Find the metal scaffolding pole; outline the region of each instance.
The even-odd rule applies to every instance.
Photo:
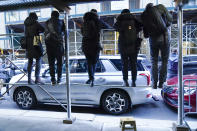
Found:
[[[183,85],[182,81],[183,77],[183,65],[182,52],[183,36],[183,13],[182,6],[178,6],[178,27],[179,29],[178,33],[179,39],[178,38],[179,42],[178,48],[179,46],[178,50],[179,49],[178,53],[179,51],[178,62],[179,60],[178,65],[178,85],[179,89],[178,94],[178,125],[183,125],[183,110],[184,112],[183,108],[184,104],[183,106]]]
[[[66,29],[65,34],[65,57],[66,59],[65,63],[66,67],[65,65],[66,69],[66,83],[67,89],[66,87],[67,91],[66,89],[67,95],[66,94],[67,99],[67,119],[62,121],[64,122],[62,123],[68,124],[72,124],[74,121],[75,120],[71,118],[71,104],[70,89],[70,78],[69,63],[69,45],[68,32],[69,34],[68,29],[68,14],[65,10],[64,14],[65,16],[64,20]]]

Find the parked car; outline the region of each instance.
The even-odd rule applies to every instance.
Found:
[[[192,112],[196,112],[196,108],[197,96],[196,98],[197,90],[197,75],[184,75],[183,78],[183,80],[189,79],[194,81],[185,81],[184,86],[184,109],[187,113],[189,111]],[[164,87],[161,92],[163,98],[165,103],[166,103],[172,107],[176,109],[178,108],[178,88],[177,86],[178,82],[178,78],[177,76],[167,80],[167,85],[164,85]]]
[[[151,88],[149,87],[150,81],[150,72],[146,68],[141,62],[142,58],[138,58],[137,65],[138,72],[137,79],[136,83],[137,87],[123,87],[120,56],[100,56],[99,60],[96,66],[95,81],[95,87],[89,87],[91,86],[84,83],[88,78],[87,68],[86,64],[87,64],[84,56],[77,56],[75,57],[70,57],[70,68],[71,96],[71,100],[72,106],[87,106],[91,107],[93,106],[97,107],[101,106],[106,112],[113,114],[120,114],[126,112],[133,105],[144,103],[148,101],[152,98],[151,93]],[[30,109],[38,103],[46,104],[47,103],[53,104],[57,104],[49,95],[36,85],[29,85],[23,83],[27,83],[27,77],[25,77],[16,85],[14,85],[10,92],[11,96],[18,106],[23,109]],[[56,99],[65,104],[66,100],[65,67],[63,69],[63,80],[62,84],[53,87],[50,83],[50,78],[49,69],[46,69],[42,75],[42,79],[46,84],[41,86],[56,98]],[[22,75],[22,74],[13,77],[9,83],[15,83]]]
[[[187,75],[197,73],[197,55],[190,55],[186,56],[183,56],[183,75]],[[177,56],[170,57],[168,63],[168,71],[167,78],[169,79],[174,77],[178,75],[178,56],[176,55]]]

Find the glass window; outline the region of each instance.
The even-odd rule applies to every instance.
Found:
[[[117,69],[119,71],[123,70],[122,69],[122,64],[120,59],[110,59],[110,60]],[[140,71],[144,71],[144,69],[141,63],[141,60],[138,60],[137,63],[137,70]],[[131,70],[130,67],[129,70]]]
[[[76,13],[76,6],[70,6],[71,10],[70,11],[70,15],[75,15]]]
[[[12,12],[8,12],[9,17],[10,19],[9,18],[10,21],[9,22],[19,21],[19,12],[17,11],[10,11]]]
[[[127,8],[129,8],[129,0],[126,0],[122,1],[112,1],[111,4],[111,10],[121,10]]]
[[[87,64],[86,59],[79,59],[81,60],[76,60],[71,66],[71,71],[69,72],[74,73],[83,73],[87,72]],[[95,73],[96,72],[104,72],[105,71],[104,67],[101,62],[100,60],[99,60],[96,65]]]
[[[51,15],[51,8],[43,8],[45,9],[41,9],[40,13],[41,11],[41,17],[44,18],[49,18]]]
[[[88,4],[77,4],[76,7],[76,14],[83,14],[88,11]]]
[[[20,20],[25,20],[28,16],[28,15],[27,11],[20,11]]]

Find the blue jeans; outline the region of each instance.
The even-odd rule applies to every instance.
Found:
[[[36,58],[36,62],[35,73],[36,80],[39,79],[40,75],[41,63],[41,59],[42,57],[38,58]],[[31,74],[33,66],[33,58],[28,58],[28,70],[27,68],[28,74],[28,81],[31,81]]]

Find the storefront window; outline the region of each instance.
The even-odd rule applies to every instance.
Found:
[[[129,8],[129,0],[126,0],[122,1],[112,1],[111,4],[111,10],[121,10],[127,8]]]

